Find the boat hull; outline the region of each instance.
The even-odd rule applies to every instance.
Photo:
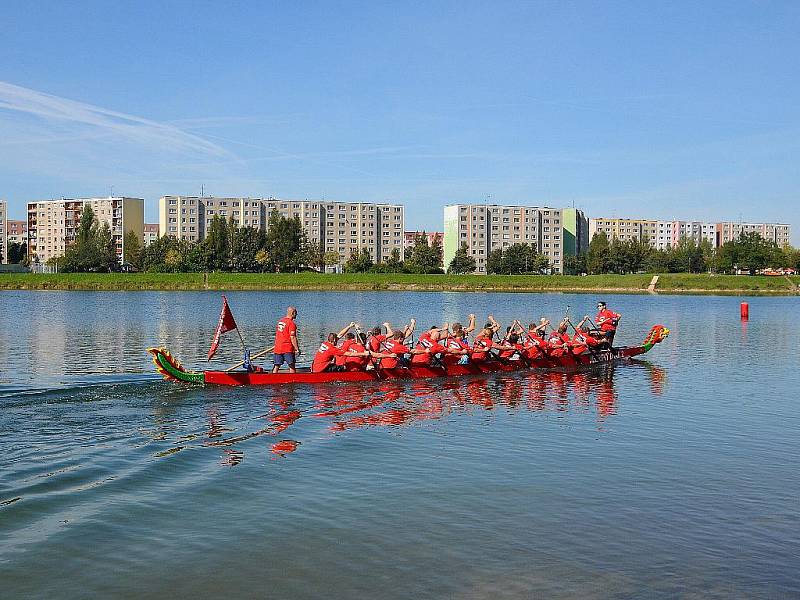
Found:
[[[554,358],[542,358],[530,361],[516,360],[502,361],[498,359],[477,363],[449,365],[445,367],[439,366],[412,366],[408,368],[378,369],[349,372],[345,371],[323,372],[316,373],[300,369],[295,373],[284,372],[268,373],[209,371],[204,371],[204,380],[205,384],[238,386],[247,385],[274,385],[374,381],[402,379],[418,379],[454,377],[502,372],[551,369],[567,369],[614,362],[645,353],[644,347],[630,347],[602,351],[592,354]]]
[[[669,330],[661,325],[654,325],[641,346],[636,346],[587,351],[579,355],[549,356],[544,355],[532,360],[503,360],[496,358],[478,363],[426,366],[413,365],[409,368],[375,369],[364,371],[345,372],[341,371],[314,373],[307,369],[298,369],[297,373],[281,372],[211,371],[198,372],[185,370],[177,360],[165,348],[148,348],[157,369],[166,379],[184,383],[200,383],[232,386],[261,385],[312,384],[339,382],[377,381],[401,379],[418,379],[454,377],[500,372],[511,372],[529,370],[572,369],[599,364],[608,364],[643,354],[662,341],[669,335]]]

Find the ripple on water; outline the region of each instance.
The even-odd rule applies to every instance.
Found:
[[[544,373],[434,381],[262,389],[228,389],[176,386],[154,380],[143,347],[165,343],[183,359],[204,354],[218,310],[218,294],[120,294],[112,306],[105,294],[52,294],[48,324],[34,310],[40,295],[4,295],[14,310],[30,317],[17,355],[0,348],[0,362],[20,377],[0,386],[2,467],[0,474],[0,575],[9,597],[139,597],[178,589],[181,596],[372,597],[518,598],[523,597],[794,597],[800,595],[796,574],[799,477],[791,457],[800,454],[793,376],[800,358],[796,342],[800,327],[783,316],[800,307],[797,298],[752,300],[753,319],[745,329],[735,318],[736,299],[608,296],[607,300],[625,313],[624,335],[636,340],[655,321],[667,323],[674,334],[645,361],[578,374]],[[255,294],[228,295],[249,338],[270,338],[273,305],[300,304],[302,344],[308,346],[340,321],[344,304],[357,319],[372,321],[386,296]],[[410,294],[385,309],[393,323],[403,320],[410,305],[421,322],[439,322],[491,311],[503,322],[522,311],[555,315],[588,299],[566,295]],[[68,318],[79,306],[86,317],[81,325]],[[225,345],[222,358],[236,360],[234,349]],[[10,331],[0,315],[0,333]]]

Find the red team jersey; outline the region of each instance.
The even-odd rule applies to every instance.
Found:
[[[620,317],[620,315],[606,308],[600,311],[597,315],[595,320],[600,329],[605,332],[610,331],[615,331],[617,321]]]
[[[448,337],[444,344],[448,350],[455,351],[470,350],[469,346],[463,339],[455,337]],[[443,362],[447,365],[457,364],[462,358],[463,354],[456,354],[446,353],[443,358]]]
[[[491,338],[480,335],[474,339],[473,352],[471,356],[471,361],[481,361],[486,360],[488,352],[489,352],[493,344]]]
[[[394,339],[387,339],[384,344],[387,353],[393,353],[398,355],[398,357],[410,352],[410,349],[402,343]],[[382,368],[396,368],[399,362],[398,358],[393,358],[389,357],[381,359],[380,366]]]
[[[290,353],[294,352],[294,347],[291,340],[291,336],[296,334],[297,327],[293,319],[289,317],[284,317],[277,322],[274,349],[274,354]]]
[[[334,359],[342,354],[343,350],[328,342],[323,342],[320,346],[313,360],[312,367],[312,372],[322,372],[329,366]]]
[[[437,341],[436,342],[430,339],[430,334],[427,332],[420,337],[417,348],[429,350],[429,352],[413,355],[411,360],[412,364],[421,365],[430,365],[434,354],[447,352],[445,347]]]
[[[373,352],[381,352],[381,347],[387,339],[387,336],[382,334],[371,336],[368,342],[369,349]]]
[[[345,366],[347,357],[343,356],[343,353],[351,349],[351,346],[356,343],[356,339],[345,339],[338,347],[342,353],[336,357],[335,362],[336,366]]]
[[[368,357],[364,357],[346,356],[344,362],[346,370],[353,371],[363,370],[366,366],[369,359]],[[361,352],[365,352],[365,347],[360,343],[355,340],[349,340],[350,343],[347,349],[348,351]]]

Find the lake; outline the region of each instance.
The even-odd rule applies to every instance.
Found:
[[[641,360],[574,373],[521,373],[460,379],[268,388],[216,388],[168,383],[155,376],[146,347],[164,344],[189,368],[202,368],[221,307],[219,292],[0,292],[0,580],[5,598],[171,597],[358,598],[792,598],[800,596],[800,495],[798,391],[800,298],[749,297],[751,321],[739,321],[739,297],[605,295],[611,309],[623,313],[617,344],[638,344],[656,322],[669,326],[672,335]],[[573,318],[594,313],[595,296],[566,294],[230,292],[227,296],[245,339],[254,350],[271,345],[274,324],[289,303],[297,306],[300,341],[308,363],[323,336],[355,319],[367,327],[389,319],[396,326],[415,316],[420,327],[492,313],[502,324],[548,316],[555,322],[569,308]],[[237,335],[226,333],[215,366],[224,367],[241,359]]]

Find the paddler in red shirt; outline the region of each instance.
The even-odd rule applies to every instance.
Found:
[[[470,313],[468,326],[465,328],[458,322],[452,324],[451,331],[441,343],[447,348],[447,352],[442,359],[445,365],[452,365],[457,364],[462,361],[463,357],[467,356],[472,352],[468,342],[468,334],[475,329],[475,315]]]
[[[277,322],[274,347],[274,364],[272,372],[276,374],[282,365],[286,364],[290,373],[295,373],[296,355],[300,354],[297,338],[297,327],[295,323],[295,319],[297,315],[297,309],[293,307],[288,307],[286,316]]]
[[[572,339],[572,351],[574,355],[579,355],[589,350],[594,348],[600,344],[600,340],[589,334],[587,322],[589,321],[589,316],[585,316],[575,328],[576,330],[575,334]]]
[[[386,340],[393,336],[394,332],[390,324],[387,322],[382,324],[386,331],[384,335],[380,326],[375,326],[370,332],[370,336],[368,340],[367,348],[372,352],[381,352],[384,344]],[[412,318],[410,322],[404,329],[403,332],[404,334],[403,339],[408,338],[414,328],[416,321]]]
[[[506,339],[501,344],[497,346],[500,350],[498,356],[500,359],[505,361],[510,360],[518,353],[523,356],[524,349],[523,345],[519,342],[519,334],[513,331],[513,327]]]
[[[473,362],[483,362],[490,358],[490,351],[495,345],[493,341],[494,336],[500,328],[500,324],[496,321],[492,315],[489,315],[489,320],[484,327],[476,337],[473,343],[473,349],[470,359]]]
[[[449,327],[446,323],[441,329],[435,326],[431,327],[428,331],[420,335],[416,349],[422,351],[413,355],[411,362],[413,366],[430,366],[437,353],[443,355],[447,353],[447,347],[441,343],[444,339],[444,335],[448,330]]]
[[[600,301],[597,305],[598,311],[595,320],[597,326],[600,330],[600,335],[603,337],[603,341],[607,342],[610,347],[613,343],[618,323],[622,316],[608,309],[605,301]]]
[[[549,351],[550,356],[559,357],[569,353],[572,340],[567,331],[567,321],[562,321],[556,330],[553,330],[548,339]]]
[[[525,355],[528,360],[533,360],[548,352],[548,343],[544,338],[547,326],[550,324],[550,321],[543,317],[538,325],[532,321],[526,333],[525,350]]]
[[[402,357],[407,354],[413,355],[426,353],[426,350],[410,349],[405,343],[406,337],[404,331],[394,331],[392,335],[384,342],[384,347],[388,354],[383,357],[379,363],[378,368],[383,369],[390,369],[397,368]]]
[[[311,368],[312,372],[320,372],[332,370],[337,357],[357,357],[359,356],[368,357],[369,353],[365,351],[360,353],[351,350],[345,351],[335,345],[339,338],[345,335],[351,328],[355,327],[355,323],[351,323],[338,333],[329,333],[327,340],[321,344],[313,360]]]

